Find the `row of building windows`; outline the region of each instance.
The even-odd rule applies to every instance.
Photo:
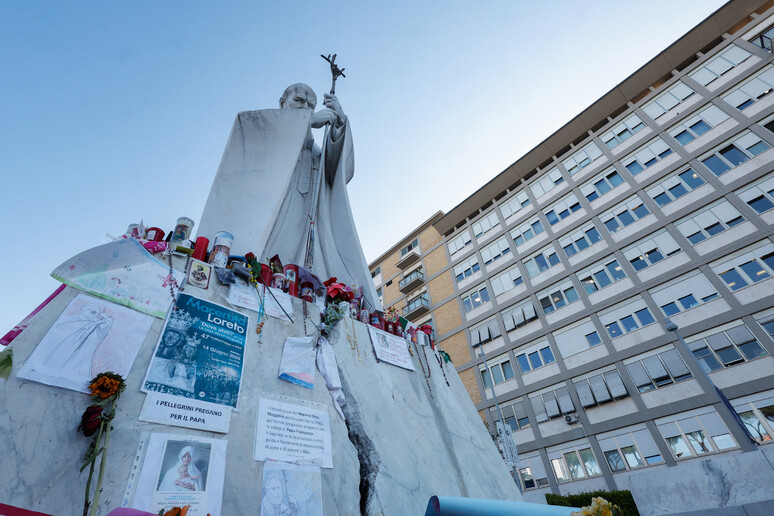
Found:
[[[701,367],[709,373],[770,355],[748,328],[740,320],[690,337],[687,341],[688,346]],[[672,345],[624,360],[623,364],[635,387],[642,393],[691,378],[693,374]],[[606,371],[584,378],[581,383],[575,384],[584,407],[602,403],[628,395],[616,371]],[[522,375],[556,362],[554,351],[546,339],[522,346],[512,352]],[[496,385],[515,377],[509,353],[491,359],[490,371]],[[482,344],[502,335],[494,319],[471,330],[477,336],[472,339]],[[652,320],[646,308],[613,323],[624,329],[631,328],[645,320]],[[596,331],[585,333],[586,346],[593,347],[602,343]],[[490,372],[484,368],[480,370],[485,387],[491,387]],[[575,410],[571,402],[566,404],[567,412],[546,413],[548,418],[560,416]],[[563,352],[564,347],[559,337],[561,331],[556,334],[556,342],[561,355],[567,357]],[[577,344],[580,340],[579,334],[584,333],[581,327],[570,337]],[[770,322],[766,331],[774,331],[774,322]],[[610,332],[610,324],[605,327]],[[538,422],[546,420],[538,417]]]

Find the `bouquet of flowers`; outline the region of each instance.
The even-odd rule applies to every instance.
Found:
[[[79,430],[87,437],[97,434],[89,446],[83,464],[80,469],[81,473],[88,466],[90,469],[86,487],[83,516],[96,516],[107,458],[107,453],[110,441],[111,423],[115,416],[116,402],[126,387],[124,379],[119,375],[112,372],[105,372],[97,375],[90,383],[89,388],[93,404],[88,407],[82,415]],[[96,487],[94,491],[93,500],[89,501],[91,483],[97,460],[101,455],[100,466]]]
[[[386,309],[384,319],[390,322],[399,322],[400,314],[399,310],[395,307],[390,307]]]
[[[355,291],[351,287],[337,281],[337,277],[331,277],[323,283],[327,290],[327,296],[329,300],[337,304],[342,301],[351,302],[354,298]]]
[[[592,498],[592,505],[583,507],[580,511],[571,512],[571,516],[622,516],[622,511],[618,506],[612,504],[606,500],[600,497]]]

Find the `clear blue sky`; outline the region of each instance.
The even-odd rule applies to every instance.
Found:
[[[374,259],[439,209],[446,212],[723,4],[720,0],[578,1],[535,2],[504,0],[485,2],[222,2],[184,1],[86,2],[36,1],[0,3],[0,171],[2,198],[0,217],[6,249],[0,256],[0,336],[6,332],[58,286],[47,274],[68,257],[107,241],[104,234],[120,235],[132,221],[169,229],[179,215],[198,221],[237,111],[274,107],[287,84],[307,81],[320,95],[330,88],[329,69],[319,54],[337,53],[347,76],[337,82],[337,94],[352,123],[356,155],[356,176],[349,186],[350,200],[367,260]]]

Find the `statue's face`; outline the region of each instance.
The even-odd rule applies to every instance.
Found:
[[[312,91],[306,88],[297,86],[291,89],[289,93],[285,98],[284,104],[281,108],[298,109],[314,109],[316,102],[316,96]]]

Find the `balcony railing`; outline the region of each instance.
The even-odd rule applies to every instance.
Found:
[[[424,276],[421,270],[415,270],[408,275],[401,279],[399,283],[399,290],[404,293],[411,291],[419,286],[424,283]]]
[[[417,262],[420,258],[420,253],[418,247],[414,247],[414,248],[402,254],[397,263],[397,267],[401,269],[405,269],[410,266]]]
[[[403,310],[403,316],[409,319],[422,315],[428,312],[430,304],[429,301],[425,295],[423,295],[418,297],[411,300]]]

